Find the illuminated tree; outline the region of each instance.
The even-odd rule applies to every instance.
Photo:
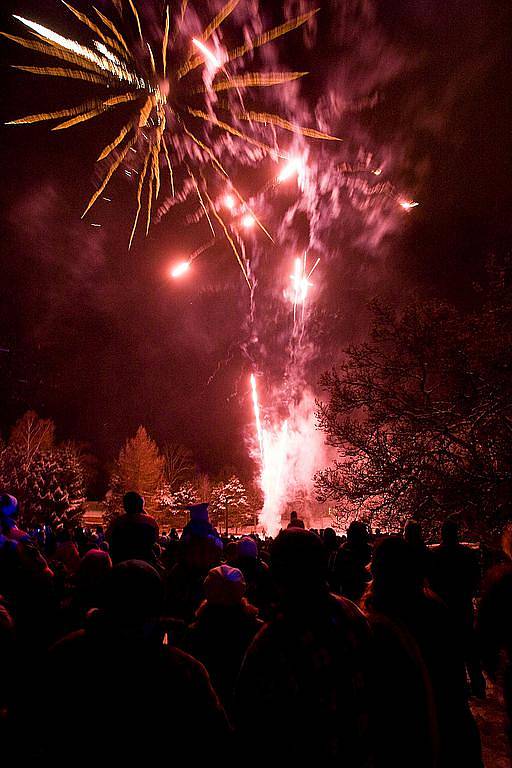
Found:
[[[432,302],[410,306],[403,312],[376,304],[370,342],[348,349],[340,365],[323,375],[322,384],[329,400],[318,405],[318,425],[327,435],[327,443],[337,449],[337,461],[316,476],[319,499],[335,501],[337,514],[347,520],[359,516],[384,526],[398,527],[406,516],[415,515],[434,527],[446,516],[457,512],[470,530],[481,535],[500,528],[510,517],[512,450],[512,309],[509,288],[511,271],[492,272],[481,304],[474,314],[464,315],[447,305]]]
[[[234,528],[236,533],[242,527],[252,522],[251,510],[248,501],[246,488],[236,475],[232,475],[227,481],[218,483],[212,488],[210,500],[210,517],[219,529],[223,528],[227,535],[228,531]]]
[[[127,440],[120,452],[111,479],[110,488],[106,498],[108,511],[107,516],[111,519],[122,512],[122,495],[129,491],[136,491],[144,497],[146,511],[150,514],[156,513],[158,507],[157,494],[162,481],[164,461],[155,442],[150,438],[145,428],[140,425],[135,436]]]
[[[160,486],[156,496],[158,507],[158,518],[160,522],[175,528],[183,528],[189,520],[189,512],[185,509],[177,509],[177,507],[184,507],[195,503],[199,500],[196,486],[191,482],[184,482],[173,494],[169,485],[165,483]]]
[[[81,519],[85,497],[85,476],[80,454],[70,442],[59,446],[54,444],[55,424],[50,420],[39,419],[35,412],[27,412],[17,423],[11,433],[9,443],[0,453],[0,483],[4,489],[17,497],[20,504],[20,512],[21,524],[25,526],[40,526],[46,524],[58,525],[63,524],[74,526]]]

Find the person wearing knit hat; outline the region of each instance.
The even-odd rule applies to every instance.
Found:
[[[245,593],[246,589],[246,585],[244,577],[241,571],[228,565],[224,564],[210,570],[205,580],[204,585],[205,594],[207,602],[214,605],[220,605],[229,606],[239,604]]]
[[[187,624],[193,621],[196,612],[204,597],[204,581],[211,568],[217,566],[221,560],[222,548],[222,541],[218,533],[210,521],[208,515],[208,502],[197,503],[199,504],[183,505],[175,508],[190,510],[190,520],[184,528],[182,534],[177,552],[177,560],[167,576],[166,595],[166,610],[168,614],[184,620]]]
[[[258,547],[254,539],[248,536],[243,536],[237,543],[237,557],[241,559],[250,558],[255,560],[258,556]]]
[[[186,650],[201,661],[209,672],[213,684],[227,711],[232,707],[232,699],[235,684],[243,658],[253,638],[262,625],[258,617],[256,608],[249,603],[245,597],[246,586],[244,577],[240,569],[224,564],[210,570],[204,582],[205,599],[196,613],[196,620],[189,628],[186,640]]]
[[[16,522],[19,512],[19,507],[18,500],[13,495],[6,493],[0,494],[0,534],[9,540],[16,541],[22,540],[28,538],[28,534],[18,528]]]

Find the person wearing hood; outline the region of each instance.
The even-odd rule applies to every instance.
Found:
[[[242,571],[224,564],[210,570],[204,582],[205,599],[198,609],[194,623],[190,626],[186,640],[186,650],[201,661],[209,672],[213,685],[227,710],[231,710],[234,687],[243,658],[252,640],[263,624],[258,618],[257,608],[250,604],[245,597],[246,584]]]

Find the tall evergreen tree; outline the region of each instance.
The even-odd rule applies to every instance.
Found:
[[[136,491],[144,497],[146,511],[151,514],[156,514],[158,507],[157,493],[162,481],[164,462],[156,444],[149,436],[145,428],[140,425],[135,436],[128,439],[119,454],[111,479],[110,489],[107,499],[108,515],[111,519],[121,512],[121,496],[128,491]]]

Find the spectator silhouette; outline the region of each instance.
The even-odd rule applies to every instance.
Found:
[[[334,571],[332,577],[333,590],[357,603],[360,600],[370,579],[370,575],[367,567],[371,559],[371,550],[369,530],[365,523],[358,521],[353,521],[348,528],[346,541],[338,550],[334,563]]]
[[[211,568],[219,565],[222,552],[222,542],[217,532],[210,522],[208,516],[208,505],[204,503],[190,506],[191,518],[184,528],[177,553],[177,561],[168,574],[166,594],[166,610],[169,615],[189,623],[194,620],[195,613],[204,598],[204,581]]]
[[[485,682],[481,669],[474,627],[474,612],[473,601],[480,582],[480,570],[477,553],[467,546],[459,543],[459,529],[456,519],[449,518],[442,523],[441,544],[434,548],[430,554],[429,563],[429,583],[434,592],[439,595],[450,609],[457,629],[460,634],[464,655],[473,693],[478,696],[485,696]]]
[[[187,654],[163,644],[163,634],[159,620],[162,605],[163,585],[158,572],[146,562],[131,560],[115,566],[106,578],[103,608],[92,614],[85,629],[67,636],[52,648],[44,665],[43,686],[39,680],[26,699],[35,703],[32,720],[27,723],[36,744],[41,743],[41,758],[51,760],[52,765],[69,765],[70,757],[79,764],[91,766],[100,760],[102,765],[163,765],[170,762],[176,765],[199,764],[211,756],[212,744],[221,754],[226,752],[228,729],[226,718],[203,666]],[[102,738],[100,743],[89,736],[77,742],[77,730],[92,718],[101,725]]]
[[[468,706],[462,650],[458,645],[449,610],[438,597],[424,589],[413,551],[402,538],[394,536],[383,540],[376,546],[372,563],[373,581],[365,604],[372,624],[377,629],[377,640],[385,641],[391,652],[387,661],[382,645],[380,665],[381,685],[376,681],[376,687],[381,699],[375,716],[380,717],[381,738],[395,729],[393,723],[400,723],[400,732],[384,750],[384,765],[434,765],[438,768],[452,768],[459,765],[468,768],[482,768],[478,730]],[[387,689],[380,687],[387,680]]]
[[[274,764],[291,765],[295,764],[342,765],[348,768],[367,765],[368,750],[365,675],[367,663],[368,628],[364,617],[354,604],[329,593],[326,582],[326,553],[321,540],[313,533],[298,529],[289,529],[280,533],[272,546],[271,567],[279,595],[279,612],[256,636],[246,655],[237,687],[235,712],[239,738],[243,744],[255,733],[262,736],[251,744],[253,764],[262,764],[271,743]]]
[[[502,680],[504,696],[508,717],[508,732],[509,740],[512,745],[512,524],[505,528],[502,539],[502,548],[507,560],[490,569],[484,579],[477,620],[477,632],[484,669],[494,682]]]
[[[101,606],[103,599],[103,590],[106,578],[112,567],[111,559],[108,553],[97,549],[89,549],[82,558],[80,562],[73,587],[69,596],[66,597],[61,606],[58,624],[59,630],[56,639],[74,630],[83,628],[89,610]]]
[[[139,494],[132,491],[125,494],[123,501],[124,513],[113,522],[110,533],[110,552],[114,565],[125,560],[138,559],[154,564],[156,560],[156,546],[159,536],[159,529],[156,520],[144,512],[144,498]]]
[[[55,607],[54,574],[46,560],[26,533],[20,530],[17,525],[19,510],[17,499],[9,494],[3,494],[0,498],[0,593],[7,601],[16,625],[17,639],[20,646],[20,655],[32,652],[50,640],[50,627],[53,623]]]
[[[0,494],[0,535],[2,539],[16,542],[28,539],[28,534],[17,526],[17,521],[19,514],[19,507],[18,500],[13,496],[7,493]]]
[[[415,520],[411,519],[406,522],[404,529],[404,538],[413,553],[415,562],[422,579],[427,578],[429,558],[429,551],[424,539],[420,523]]]
[[[258,545],[253,538],[246,536],[236,541],[236,554],[232,564],[243,573],[246,585],[246,597],[249,602],[258,608],[263,619],[269,615],[270,606],[273,599],[273,590],[269,567],[259,556]]]
[[[298,513],[296,511],[292,511],[290,515],[290,520],[286,528],[298,528],[303,529],[305,528],[304,521],[298,517]]]
[[[204,589],[206,598],[198,609],[194,623],[190,626],[186,642],[186,650],[203,663],[210,675],[213,684],[223,703],[228,710],[232,709],[233,692],[243,658],[251,641],[263,623],[258,619],[257,609],[244,598],[246,586],[241,570],[225,565],[211,569],[205,580]]]

